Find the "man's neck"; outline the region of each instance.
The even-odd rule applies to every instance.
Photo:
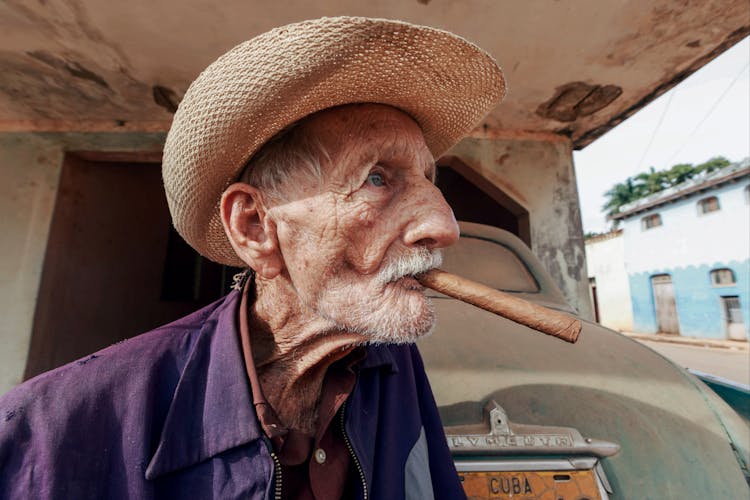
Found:
[[[249,312],[249,325],[253,356],[261,386],[267,399],[284,425],[312,434],[316,432],[318,404],[324,378],[330,365],[346,356],[362,342],[362,335],[339,330],[302,303],[290,284],[282,276],[268,281],[258,277],[256,281],[256,298]]]

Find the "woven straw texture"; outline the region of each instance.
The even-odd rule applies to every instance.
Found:
[[[473,129],[504,96],[505,86],[501,70],[490,56],[476,46],[451,33],[397,21],[364,18],[338,17],[307,21],[277,28],[237,46],[210,65],[190,86],[176,113],[166,141],[163,158],[163,175],[166,193],[175,228],[199,253],[219,263],[238,266],[244,265],[235,254],[226,237],[220,220],[219,203],[223,189],[236,180],[247,161],[270,138],[285,127],[310,114],[337,105],[366,102],[388,104],[405,111],[419,123],[430,151],[437,158]]]

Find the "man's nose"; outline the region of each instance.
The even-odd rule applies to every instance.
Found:
[[[409,220],[404,233],[404,243],[408,246],[424,246],[430,249],[447,247],[456,243],[459,237],[459,229],[452,210],[437,187],[427,180],[424,185],[420,186],[419,193],[413,199],[410,208]]]

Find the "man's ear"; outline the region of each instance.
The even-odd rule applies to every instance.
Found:
[[[266,211],[261,193],[254,187],[244,183],[234,183],[225,189],[221,199],[220,207],[222,223],[226,234],[236,254],[261,277],[271,279],[280,274],[283,269],[283,259],[279,250],[276,227],[271,218],[266,217]]]

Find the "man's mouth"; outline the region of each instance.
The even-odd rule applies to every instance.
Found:
[[[400,278],[394,281],[394,283],[398,283],[401,286],[409,290],[420,291],[424,291],[424,287],[414,276],[408,275]]]
[[[387,284],[393,282],[403,282],[414,289],[423,290],[422,285],[418,283],[414,276],[440,266],[442,263],[442,253],[438,250],[429,250],[421,246],[418,250],[414,250],[403,254],[387,263],[385,267],[378,272],[378,280],[383,284]]]

